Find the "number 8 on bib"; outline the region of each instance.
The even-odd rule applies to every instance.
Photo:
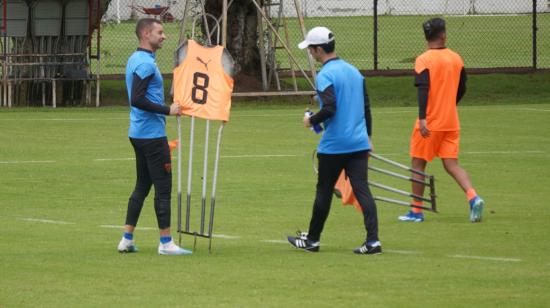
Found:
[[[193,40],[189,40],[185,57],[173,71],[173,79],[174,101],[180,105],[183,114],[209,120],[214,120],[229,121],[230,110],[231,106],[231,98],[234,82],[232,78],[224,69],[222,62],[222,58],[225,49],[221,46],[206,47],[199,44]]]

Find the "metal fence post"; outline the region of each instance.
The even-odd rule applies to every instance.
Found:
[[[532,50],[532,63],[533,69],[537,70],[537,17],[537,0],[533,0],[533,10],[532,15],[533,13],[532,22],[532,45],[533,43]]]
[[[378,4],[378,0],[374,0],[373,3],[373,24],[374,22],[373,29],[373,68],[375,71],[378,70],[378,16],[377,12]]]

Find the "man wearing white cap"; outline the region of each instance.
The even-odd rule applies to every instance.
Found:
[[[324,131],[317,149],[317,156],[319,164],[318,180],[316,188],[316,196],[308,233],[301,233],[296,237],[288,236],[288,240],[294,247],[313,252],[319,251],[320,245],[320,236],[329,213],[335,184],[343,169],[350,180],[353,191],[362,208],[364,223],[367,235],[364,243],[352,252],[359,254],[380,254],[382,250],[378,235],[378,225],[376,205],[367,183],[368,154],[371,149],[369,138],[372,133],[372,122],[369,102],[364,78],[357,68],[337,57],[335,50],[335,39],[333,33],[325,27],[315,27],[308,32],[305,40],[297,46],[301,49],[307,48],[312,57],[323,65],[316,78],[316,88],[321,110],[310,117],[305,115],[303,122],[306,127],[323,123]]]

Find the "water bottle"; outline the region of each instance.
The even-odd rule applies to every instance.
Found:
[[[319,124],[315,124],[310,127],[310,129],[316,133],[316,134],[320,134],[323,130],[322,126]],[[313,114],[313,113],[308,107],[305,112],[305,116],[311,117]]]

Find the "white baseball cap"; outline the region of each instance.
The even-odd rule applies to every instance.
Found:
[[[305,40],[298,44],[299,49],[304,49],[311,45],[320,45],[328,43],[334,40],[334,37],[332,33],[328,28],[324,27],[315,27],[308,32]]]

